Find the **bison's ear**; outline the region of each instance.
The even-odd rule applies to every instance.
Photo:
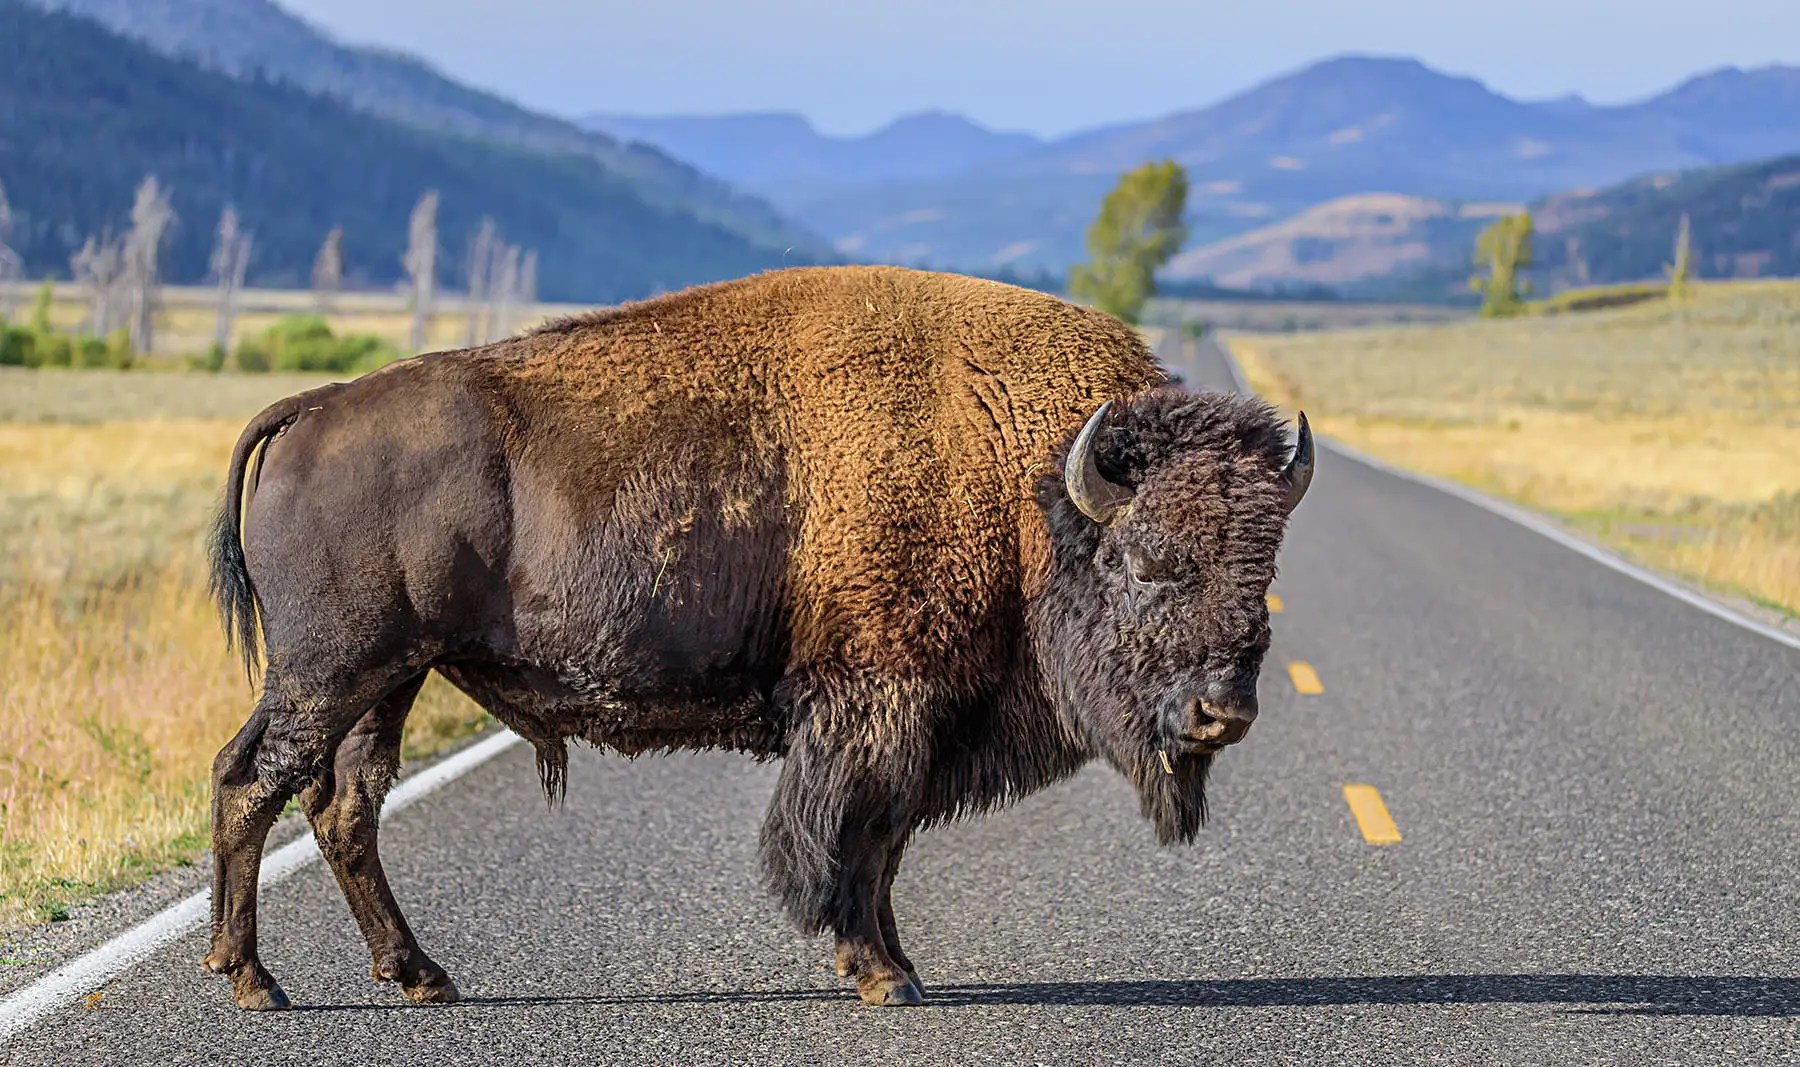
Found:
[[[1108,526],[1133,499],[1134,490],[1107,480],[1098,469],[1095,453],[1097,431],[1113,402],[1107,401],[1089,418],[1077,437],[1065,461],[1064,480],[1068,495],[1082,513],[1097,523]]]
[[[1305,413],[1301,412],[1298,418],[1299,428],[1297,442],[1291,459],[1281,475],[1287,492],[1287,511],[1291,513],[1307,492],[1313,474],[1315,453],[1312,435]]]

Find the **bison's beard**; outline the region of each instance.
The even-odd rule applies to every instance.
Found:
[[[1150,715],[1132,715],[1128,709],[1114,709],[1101,705],[1097,713],[1091,709],[1078,728],[1086,734],[1089,753],[1104,760],[1129,779],[1138,792],[1142,815],[1153,823],[1159,843],[1190,843],[1207,820],[1205,786],[1214,755],[1196,753],[1181,754],[1164,748],[1164,742],[1155,726],[1156,718]]]
[[[1139,792],[1141,814],[1153,823],[1159,843],[1191,842],[1205,822],[1207,815],[1205,786],[1212,759],[1211,755],[1170,755],[1166,769],[1158,753],[1150,752],[1133,760],[1127,772]]]

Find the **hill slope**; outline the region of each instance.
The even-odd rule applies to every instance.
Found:
[[[1201,279],[1239,288],[1301,283],[1326,284],[1346,294],[1437,299],[1466,294],[1475,234],[1497,214],[1529,210],[1535,220],[1534,266],[1527,274],[1537,292],[1663,278],[1683,213],[1689,215],[1694,269],[1700,278],[1800,277],[1800,154],[1760,162],[1644,176],[1606,188],[1566,191],[1528,204],[1452,203],[1391,195],[1345,196],[1255,231],[1184,251],[1168,267],[1169,278]]]
[[[355,281],[381,284],[397,278],[410,208],[426,188],[440,190],[441,279],[460,285],[464,243],[483,215],[493,215],[506,239],[539,250],[541,289],[549,299],[616,300],[781,265],[783,254],[669,206],[649,203],[630,182],[589,156],[553,155],[403,126],[284,84],[234,79],[170,59],[87,20],[0,0],[0,176],[18,217],[15,241],[31,273],[66,272],[68,257],[88,234],[123,227],[135,186],[148,171],[170,188],[180,221],[167,244],[163,268],[172,281],[198,281],[204,276],[215,223],[224,204],[234,203],[257,238],[250,278],[261,285],[302,282],[325,231],[343,224],[347,265]]]
[[[1673,256],[1673,244],[1683,213],[1690,217],[1693,264],[1702,278],[1741,278],[1800,275],[1800,155],[1788,155],[1751,164],[1697,169],[1681,173],[1650,175],[1597,191],[1582,190],[1550,197],[1531,206],[1538,233],[1535,257],[1542,283],[1552,287],[1621,282],[1661,277]]]
[[[816,236],[781,217],[773,208],[647,145],[627,145],[562,119],[535,113],[498,97],[458,83],[418,59],[400,53],[342,45],[268,0],[25,0],[45,9],[59,9],[89,17],[160,52],[228,74],[246,75],[259,71],[312,91],[341,98],[368,112],[411,125],[529,148],[589,156],[636,188],[643,199],[708,220],[757,244],[814,258],[827,252]]]
[[[1384,280],[1435,272],[1466,277],[1474,236],[1494,216],[1523,206],[1491,202],[1452,203],[1396,194],[1360,194],[1334,199],[1272,225],[1182,252],[1166,267],[1165,276],[1179,280],[1203,279],[1232,288],[1253,289],[1300,284],[1320,285],[1353,294]]]

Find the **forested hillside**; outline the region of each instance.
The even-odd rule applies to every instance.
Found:
[[[1648,176],[1595,192],[1581,192],[1552,197],[1532,209],[1540,237],[1536,258],[1541,269],[1561,285],[1627,281],[1659,276],[1673,257],[1673,242],[1684,213],[1690,218],[1694,269],[1700,277],[1800,276],[1800,154],[1751,164],[1700,169],[1683,173]]]
[[[813,256],[829,254],[828,245],[781,216],[769,205],[648,145],[628,144],[557,117],[533,112],[499,96],[465,85],[414,56],[384,49],[344,45],[270,0],[26,0],[37,7],[64,10],[93,19],[164,54],[237,77],[258,71],[308,90],[345,100],[359,109],[412,126],[532,149],[589,156],[627,181],[649,202],[714,222],[756,244]]]
[[[165,278],[182,283],[202,280],[221,209],[233,203],[256,239],[248,280],[254,285],[303,284],[326,231],[342,225],[347,279],[354,284],[383,284],[398,279],[410,210],[425,189],[439,190],[440,279],[452,288],[461,284],[465,243],[485,214],[494,217],[505,240],[539,252],[540,291],[552,300],[611,301],[794,262],[797,258],[666,205],[651,204],[626,180],[590,156],[544,153],[424,130],[381,119],[340,102],[255,76],[239,80],[163,56],[84,19],[0,0],[0,178],[17,218],[13,240],[31,275],[67,274],[69,257],[90,233],[123,229],[134,187],[150,172],[171,190],[177,218],[162,259]]]

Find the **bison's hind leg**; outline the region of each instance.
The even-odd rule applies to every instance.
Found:
[[[279,813],[309,772],[309,756],[322,754],[329,743],[299,721],[304,718],[268,677],[263,693],[244,726],[218,753],[213,764],[211,946],[202,966],[231,980],[237,1005],[247,1010],[277,1010],[289,1007],[288,998],[260,961],[257,950],[257,884],[265,839]]]
[[[302,792],[300,802],[312,826],[319,848],[329,864],[372,955],[371,976],[378,981],[398,981],[406,998],[421,1003],[455,1003],[461,996],[449,975],[428,956],[418,944],[389,885],[378,854],[378,828],[381,805],[397,773],[404,722],[426,675],[420,672],[377,702],[337,745],[330,769]]]
[[[247,722],[217,755],[213,766],[212,831],[213,865],[211,947],[202,965],[231,979],[237,1004],[248,1011],[288,1008],[288,998],[261,962],[257,950],[257,884],[266,836],[289,798],[334,772],[333,757],[341,742],[372,707],[395,691],[395,678],[389,671],[355,675],[349,684],[296,683],[272,669],[265,675],[263,691]],[[399,719],[416,691],[416,680],[409,680]]]
[[[258,958],[256,949],[255,888],[263,840],[288,796],[259,782],[254,762],[256,749],[274,711],[265,693],[240,731],[218,753],[213,764],[211,946],[202,963],[209,970],[231,979],[237,1004],[247,1010],[286,1009],[289,1000]]]

